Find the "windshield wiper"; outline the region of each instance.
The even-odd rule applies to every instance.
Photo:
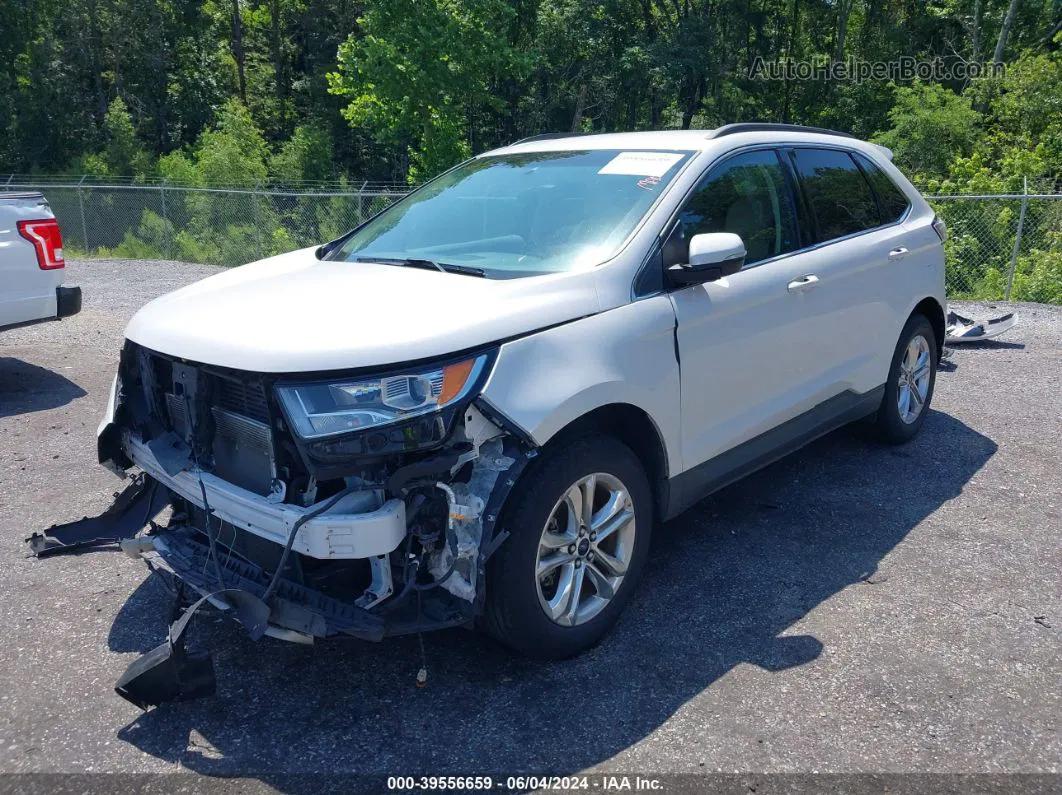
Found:
[[[486,273],[484,269],[448,263],[441,263],[433,260],[413,258],[354,257],[353,262],[372,262],[427,269],[433,269],[446,273],[453,273],[470,276],[485,277]]]
[[[478,277],[486,277],[486,273],[485,269],[448,263],[436,263],[436,265],[446,272]]]

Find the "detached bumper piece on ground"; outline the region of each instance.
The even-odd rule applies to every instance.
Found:
[[[973,319],[959,314],[953,311],[949,311],[946,318],[946,333],[945,342],[949,345],[983,341],[996,337],[1013,328],[1016,323],[1016,318],[1013,312],[982,320]]]
[[[157,488],[157,483],[142,473],[132,479],[123,491],[116,493],[111,506],[99,517],[86,517],[77,521],[52,527],[42,533],[35,533],[26,540],[31,552],[39,558],[110,547],[116,548],[122,540],[131,538],[159,514],[169,501],[165,489]]]
[[[166,642],[147,653],[131,664],[115,686],[116,693],[144,710],[168,701],[184,701],[212,695],[216,692],[216,681],[211,656],[205,652],[188,652],[185,647],[184,634],[196,611],[210,600],[224,597],[231,600],[240,614],[240,620],[254,639],[262,636],[270,611],[263,602],[237,590],[216,592],[201,598],[186,609],[180,617],[170,626]]]

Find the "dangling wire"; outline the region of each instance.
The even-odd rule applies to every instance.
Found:
[[[419,645],[421,660],[421,667],[418,672],[416,677],[415,684],[417,688],[424,688],[427,684],[427,664],[425,648],[421,626],[422,616],[422,589],[417,589],[417,634]]]
[[[226,588],[217,552],[217,545],[212,522],[212,513],[209,504],[196,449],[196,431],[193,408],[190,397],[185,393],[185,401],[187,409],[188,424],[191,432],[190,446],[192,459],[196,469],[197,478],[200,488],[205,514],[206,531],[209,544],[209,556],[213,564],[219,588]]]
[[[358,484],[352,484],[321,503],[303,513],[293,524],[279,562],[268,586],[262,597],[263,601],[267,603],[276,590],[299,530],[305,523],[330,509],[344,497],[357,491],[368,491],[375,490],[375,486]]]

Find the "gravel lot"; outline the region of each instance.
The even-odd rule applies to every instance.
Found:
[[[113,683],[135,657],[163,641],[169,602],[142,564],[110,551],[39,561],[25,556],[21,540],[36,529],[104,509],[120,482],[95,464],[95,428],[103,409],[125,322],[148,299],[215,270],[176,262],[70,262],[68,280],[85,288],[85,309],[74,319],[0,334],[0,745],[0,772],[149,772],[185,770],[277,783],[292,772],[481,773],[608,771],[657,773],[836,771],[1062,772],[1062,555],[1059,551],[1062,462],[1059,422],[1062,411],[1062,308],[1019,305],[1020,326],[996,343],[957,350],[938,381],[934,410],[917,441],[898,450],[874,446],[849,429],[841,431],[704,502],[662,529],[636,599],[616,631],[596,650],[574,661],[544,665],[514,659],[487,640],[462,629],[426,636],[429,687],[414,689],[419,653],[415,637],[374,644],[344,641],[301,647],[266,639],[254,644],[240,629],[212,617],[199,621],[196,642],[215,650],[219,696],[142,713],[112,693]]]

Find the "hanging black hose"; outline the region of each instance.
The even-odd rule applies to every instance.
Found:
[[[185,404],[187,408],[187,415],[191,438],[190,446],[192,459],[194,463],[202,497],[205,515],[206,529],[209,545],[209,555],[213,565],[219,588],[226,588],[217,552],[217,545],[212,523],[212,516],[202,475],[202,469],[199,462],[196,447],[197,432],[192,401],[186,392],[185,397]]]
[[[277,588],[280,578],[288,559],[297,534],[302,525],[330,509],[344,497],[357,491],[368,491],[375,490],[376,486],[367,486],[358,484],[348,486],[319,505],[305,512],[293,525],[279,562],[271,580],[261,599],[267,603]]]

